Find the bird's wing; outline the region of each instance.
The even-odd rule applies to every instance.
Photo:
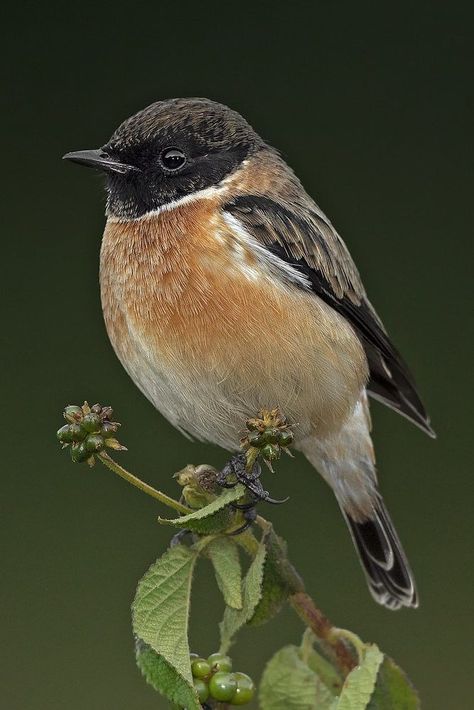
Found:
[[[223,205],[224,214],[238,222],[240,226],[250,237],[267,250],[284,265],[290,266],[306,279],[295,280],[295,284],[304,287],[305,281],[314,293],[347,319],[354,328],[364,347],[370,369],[369,394],[408,418],[430,435],[434,435],[428,416],[417,392],[413,378],[406,364],[390,340],[381,322],[367,297],[356,267],[344,243],[330,222],[312,200],[289,203],[255,194],[245,194],[237,197]]]

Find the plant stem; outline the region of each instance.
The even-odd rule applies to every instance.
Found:
[[[319,640],[324,651],[333,658],[339,668],[345,676],[357,665],[357,661],[342,639],[337,636],[334,632],[334,628],[328,618],[318,609],[309,595],[305,592],[298,592],[289,596],[289,602],[296,613]]]
[[[167,506],[173,509],[179,513],[187,514],[193,511],[189,508],[183,505],[169,496],[159,491],[135,476],[113,460],[106,452],[102,451],[97,457],[104,465],[128,482],[150,496]]]

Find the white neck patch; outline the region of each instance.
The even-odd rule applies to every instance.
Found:
[[[108,222],[138,222],[145,221],[166,212],[171,211],[184,205],[196,202],[201,200],[212,199],[216,196],[223,193],[227,188],[223,186],[216,186],[200,190],[173,201],[165,204],[154,210],[149,211],[138,217],[120,217],[113,215],[108,216]]]
[[[248,160],[244,160],[238,170],[232,173],[225,178],[218,184],[195,192],[173,201],[165,204],[154,210],[151,210],[138,217],[121,217],[114,215],[107,215],[108,222],[140,222],[157,216],[164,212],[171,211],[184,205],[193,203],[200,200],[212,199],[219,195],[225,194],[228,190],[229,186],[234,180],[238,179],[238,173],[248,165]]]

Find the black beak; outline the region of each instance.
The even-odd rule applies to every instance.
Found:
[[[113,159],[105,152],[101,149],[95,150],[86,150],[70,152],[64,155],[63,159],[68,160],[106,172],[114,172],[124,174],[134,171],[140,171],[137,167],[121,163]]]

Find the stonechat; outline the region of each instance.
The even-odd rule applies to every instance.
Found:
[[[107,183],[107,217],[100,257],[101,298],[107,331],[118,358],[137,386],[175,427],[188,435],[235,451],[243,422],[261,408],[279,406],[295,427],[295,444],[333,489],[360,558],[370,590],[376,601],[390,608],[417,607],[418,601],[413,575],[378,488],[373,447],[368,396],[374,397],[412,421],[431,436],[435,435],[408,368],[369,301],[355,264],[337,231],[275,149],[266,144],[239,114],[223,105],[199,97],[158,101],[122,123],[102,149],[68,153],[64,158],[105,172]]]

